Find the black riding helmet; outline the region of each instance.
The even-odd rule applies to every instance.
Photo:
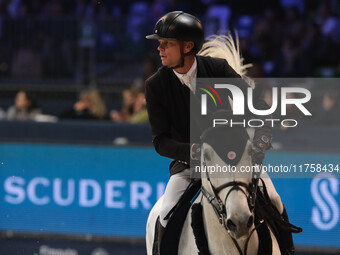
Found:
[[[203,27],[199,19],[189,14],[185,13],[181,11],[175,11],[168,13],[158,20],[154,28],[154,34],[146,36],[147,39],[151,39],[162,40],[160,39],[168,40],[193,41],[195,45],[193,49],[197,52],[201,49],[204,41],[204,32]]]

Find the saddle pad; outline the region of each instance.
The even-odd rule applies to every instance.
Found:
[[[192,213],[191,215],[192,219],[191,226],[193,230],[196,245],[198,249],[198,255],[210,255],[207,238],[205,234],[202,211],[202,205],[199,203],[192,205]]]
[[[181,201],[176,208],[170,218],[164,233],[163,236],[160,249],[160,253],[163,255],[178,255],[178,247],[181,233],[182,229],[184,223],[188,212],[191,206],[190,200],[196,195],[201,186],[201,180],[193,183],[181,197]]]

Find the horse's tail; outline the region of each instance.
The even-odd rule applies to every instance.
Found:
[[[239,49],[239,43],[238,36],[236,32],[235,33],[236,39],[235,37],[235,41],[229,31],[228,35],[213,35],[208,37],[206,43],[204,43],[202,48],[197,55],[224,58],[233,69],[252,87],[254,87],[254,81],[250,79],[250,78],[246,76],[247,70],[249,68],[253,65],[251,64],[244,64],[244,59],[241,57]]]

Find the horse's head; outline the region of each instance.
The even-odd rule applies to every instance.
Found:
[[[201,155],[202,159],[201,164],[202,192],[214,208],[216,214],[221,224],[227,229],[229,234],[235,239],[244,238],[250,235],[250,231],[253,227],[254,219],[253,211],[256,186],[256,182],[252,173],[252,161],[250,153],[251,149],[251,143],[248,135],[245,129],[241,127],[220,127],[218,128],[211,128],[204,133],[201,138],[202,142]]]

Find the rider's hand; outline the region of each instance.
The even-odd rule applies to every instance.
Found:
[[[191,159],[194,160],[200,160],[201,152],[201,145],[197,143],[193,143],[191,146],[191,153],[190,151]]]
[[[271,138],[264,135],[262,135],[262,136],[258,138],[253,140],[252,148],[251,153],[253,164],[262,164],[265,157],[265,151],[271,147]]]

